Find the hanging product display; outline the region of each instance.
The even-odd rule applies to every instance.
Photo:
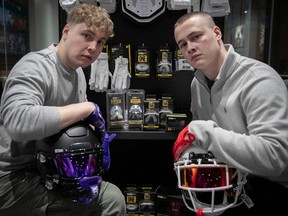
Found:
[[[112,45],[111,48],[111,71],[113,71],[113,76],[111,82],[111,89],[116,91],[120,91],[131,88],[130,87],[131,75],[131,55],[130,44],[121,44],[117,45]]]
[[[173,56],[172,52],[169,48],[167,44],[165,47],[160,47],[158,51],[157,52],[156,67],[157,65],[157,77],[162,78],[168,78],[172,77],[172,64]]]
[[[200,11],[200,0],[167,0],[167,8],[170,10],[182,10],[187,9],[187,12],[196,11]]]
[[[64,10],[67,12],[71,11],[76,5],[81,4],[93,4],[98,5],[98,4],[102,7],[106,9],[108,13],[114,13],[116,10],[116,0],[59,0],[59,3],[63,10]]]
[[[119,56],[115,61],[115,67],[113,75],[111,82],[111,89],[117,91],[125,90],[130,88],[130,80],[131,76],[128,69],[128,58],[124,58],[123,56]]]
[[[166,5],[165,4],[165,0],[122,0],[122,11],[130,17],[140,23],[148,23],[150,22],[160,15],[165,12]]]
[[[129,44],[123,44],[122,43],[115,45],[111,45],[110,48],[111,48],[110,52],[111,56],[111,63],[110,67],[111,71],[114,71],[115,69],[115,61],[117,58],[121,56],[128,59],[128,68],[130,75],[131,73],[131,45]]]
[[[209,13],[212,17],[220,17],[228,15],[230,13],[230,9],[229,0],[220,0],[222,1],[216,0],[202,0],[201,11]]]
[[[116,0],[96,0],[100,5],[102,7],[106,9],[108,13],[114,13],[116,10]]]
[[[73,9],[71,8],[73,8],[80,3],[79,2],[78,0],[59,0],[59,3],[62,9],[66,11],[67,13]]]
[[[177,48],[176,47],[175,54],[175,69],[176,71],[187,70],[194,70],[194,68],[188,63],[184,57],[182,51]]]
[[[96,60],[96,61],[91,64],[91,70],[89,82],[90,88],[90,90],[94,90],[97,92],[103,92],[107,90],[108,88],[109,81],[109,77],[112,77],[112,74],[109,69],[108,56],[108,54],[102,51]]]
[[[139,46],[135,53],[135,77],[143,78],[147,78],[150,77],[150,53],[147,47],[144,46],[144,43],[140,48]]]

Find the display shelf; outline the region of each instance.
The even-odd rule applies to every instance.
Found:
[[[113,133],[117,134],[115,139],[137,140],[176,140],[178,133],[176,132],[167,132],[163,130],[155,131],[146,131],[138,130],[140,131],[134,130],[110,130],[106,132],[110,134]]]

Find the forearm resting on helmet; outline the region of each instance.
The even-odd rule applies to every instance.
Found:
[[[66,106],[58,107],[59,113],[60,111],[61,123],[61,129],[65,128],[70,125],[76,122],[86,118],[94,111],[95,107],[93,103],[91,102],[80,102],[82,103],[77,103],[68,105]]]

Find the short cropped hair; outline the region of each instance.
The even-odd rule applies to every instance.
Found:
[[[174,26],[174,29],[179,25],[183,23],[187,20],[193,17],[195,17],[199,16],[203,18],[207,23],[207,26],[211,28],[212,28],[216,25],[213,19],[209,14],[205,12],[197,11],[198,12],[193,12],[187,13],[180,17],[176,22]]]

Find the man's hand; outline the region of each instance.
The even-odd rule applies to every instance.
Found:
[[[189,129],[189,123],[185,128],[180,131],[176,140],[173,147],[174,162],[178,161],[179,158],[186,149],[191,146],[193,142],[196,138],[195,134],[189,132],[188,127]]]
[[[100,110],[99,106],[95,103],[94,102],[95,107],[94,111],[84,120],[89,124],[93,125],[95,127],[95,131],[100,133],[100,137],[99,141],[102,142],[104,138],[106,130],[105,125],[105,121]]]

